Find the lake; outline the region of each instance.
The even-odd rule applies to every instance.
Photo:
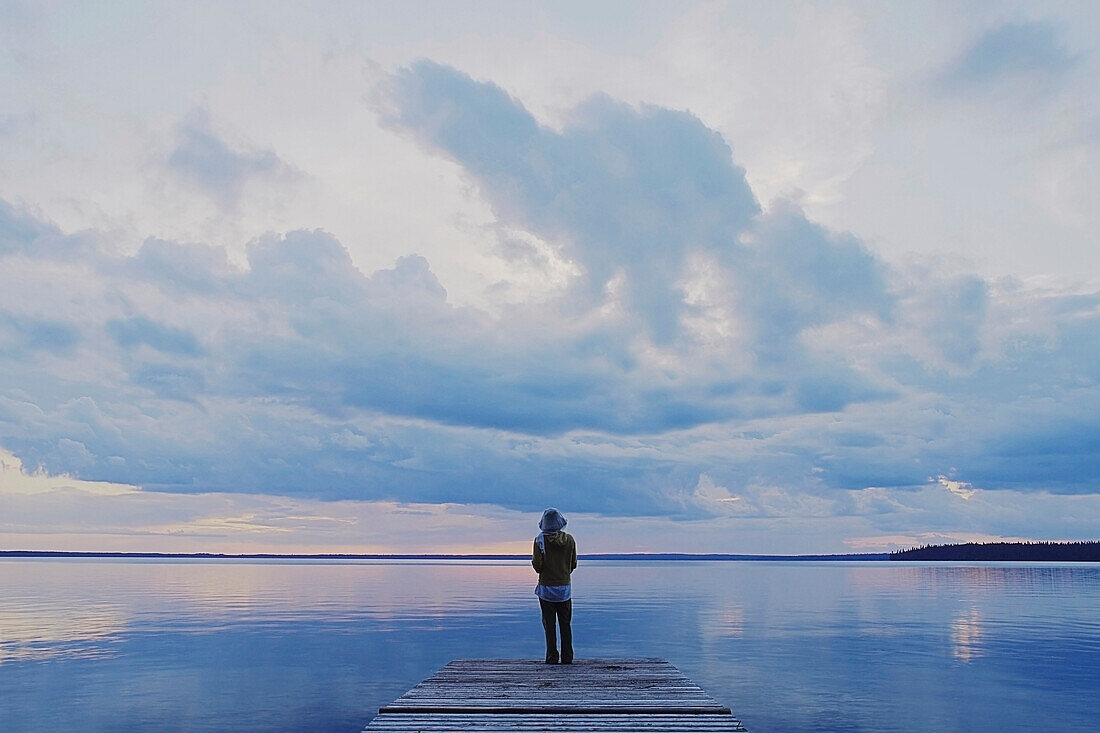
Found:
[[[0,724],[3,730],[297,730],[358,731],[378,709],[451,659],[461,657],[541,657],[543,650],[533,572],[525,562],[127,560],[122,559],[21,559],[0,561]],[[666,657],[741,718],[750,731],[999,731],[1020,728],[1057,731],[1095,731],[1100,713],[1100,568],[1088,565],[804,562],[583,561],[574,575],[574,634],[577,657],[644,656]]]

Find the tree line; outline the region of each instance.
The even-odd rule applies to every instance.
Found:
[[[992,561],[1040,561],[1063,562],[1100,562],[1100,541],[1055,542],[1051,541],[1028,541],[1024,542],[1000,542],[927,545],[889,553],[890,560]]]

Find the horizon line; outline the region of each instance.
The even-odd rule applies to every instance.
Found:
[[[411,559],[502,560],[529,560],[531,555],[506,553],[241,553],[126,551],[0,550],[0,557],[91,557],[256,559]],[[645,552],[622,553],[578,553],[578,559],[596,560],[613,559],[700,560],[789,560],[793,559],[822,560],[834,559],[875,560],[888,559],[890,552],[866,553],[824,553],[802,554]]]

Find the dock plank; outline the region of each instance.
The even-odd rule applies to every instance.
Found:
[[[456,659],[383,708],[365,729],[367,733],[415,731],[426,733],[517,731],[554,731],[558,733],[641,731],[648,733],[685,732],[725,733],[745,730],[738,718],[666,660],[650,658],[578,660],[572,665],[549,665],[533,660],[503,659]]]
[[[730,716],[651,715],[634,713],[620,716],[598,715],[546,716],[505,714],[478,716],[466,714],[454,714],[446,716],[415,716],[399,714],[381,714],[368,726],[367,731],[374,733],[407,733],[412,730],[421,733],[494,733],[500,731],[552,731],[556,733],[624,733],[630,731],[640,731],[646,733],[743,733],[745,729],[738,720]]]

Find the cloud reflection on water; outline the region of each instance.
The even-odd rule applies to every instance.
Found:
[[[974,659],[983,656],[982,648],[984,637],[984,630],[982,616],[978,609],[972,608],[957,615],[951,625],[952,657],[968,664]]]
[[[536,657],[542,644],[532,570],[526,562],[280,562],[69,560],[0,560],[0,650],[0,718],[19,728],[63,727],[79,720],[94,728],[156,729],[168,713],[189,729],[222,730],[230,717],[244,728],[349,729],[366,722],[369,710],[399,694],[451,658],[473,656]],[[812,730],[822,720],[849,720],[866,730],[881,730],[900,718],[931,729],[980,729],[1024,715],[1084,719],[1096,709],[1080,691],[1094,685],[1100,629],[1092,618],[1100,596],[1100,573],[1095,568],[1043,566],[978,567],[788,562],[582,562],[574,576],[574,636],[582,656],[656,656],[668,658],[760,730]],[[1031,691],[1005,708],[1005,684]],[[915,701],[932,695],[949,703],[931,710]]]
[[[60,657],[81,658],[101,657],[114,653],[113,644],[128,628],[129,619],[114,608],[107,606],[90,607],[74,606],[66,608],[32,607],[18,607],[18,602],[6,600],[0,603],[0,665],[17,661],[40,660]]]

